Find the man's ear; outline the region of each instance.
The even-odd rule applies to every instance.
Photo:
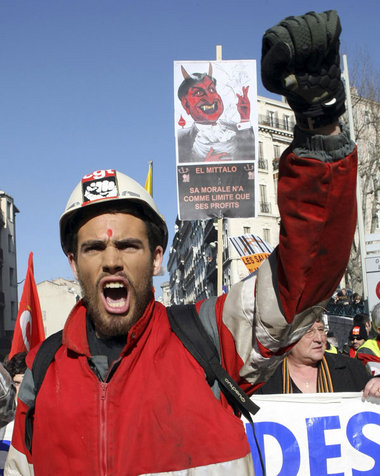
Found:
[[[68,260],[73,273],[76,280],[78,280],[78,274],[77,267],[74,255],[73,253],[69,253],[68,256]]]
[[[181,103],[183,107],[187,113],[188,114],[190,113],[190,109],[189,104],[187,100],[186,96],[183,96],[181,99]]]
[[[163,258],[164,252],[162,246],[157,246],[154,252],[153,253],[153,276],[155,276],[159,275]]]

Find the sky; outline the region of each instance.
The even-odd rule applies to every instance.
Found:
[[[369,55],[375,70],[380,71],[380,51],[378,43],[379,0],[352,1],[266,0],[0,0],[0,189],[12,196],[19,211],[16,220],[18,282],[25,278],[29,251],[34,252],[34,267],[36,282],[61,278],[72,279],[71,270],[60,247],[58,222],[69,196],[81,177],[95,170],[113,168],[129,175],[144,185],[150,160],[154,165],[154,198],[169,227],[169,245],[174,237],[174,226],[177,212],[175,167],[173,65],[174,60],[215,60],[217,45],[222,45],[223,60],[256,59],[260,63],[262,34],[285,16],[303,14],[309,11],[337,10],[342,21],[341,50],[348,58],[348,64],[364,52]],[[258,95],[274,97],[263,89],[258,70]],[[169,278],[167,274],[154,283],[159,296],[161,282]],[[164,261],[165,266],[169,255],[166,251]]]

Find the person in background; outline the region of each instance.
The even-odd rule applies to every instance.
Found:
[[[7,424],[14,419],[16,406],[15,396],[16,394],[16,387],[12,384],[12,379],[5,367],[0,363],[0,428],[4,427]]]
[[[255,392],[261,394],[306,393],[347,392],[356,392],[363,391],[363,398],[372,397],[380,397],[380,378],[372,379],[364,367],[356,360],[340,354],[334,354],[324,353],[327,339],[325,328],[321,319],[317,318],[310,330],[300,339],[274,373],[267,383]]]
[[[333,332],[333,331],[328,330],[327,333],[326,347],[325,351],[330,353],[337,354],[338,352],[338,341]]]
[[[353,324],[356,325],[364,325],[367,333],[367,335],[366,339],[370,338],[368,337],[372,337],[376,334],[373,335],[372,324],[368,313],[361,312],[356,314],[353,319]]]
[[[349,305],[350,303],[349,297],[345,288],[342,288],[337,294],[335,300],[335,302],[336,304]]]
[[[325,348],[326,352],[334,353],[338,353],[338,345],[337,340],[334,336],[333,332],[329,330],[329,318],[327,312],[324,312],[321,317],[322,322],[327,336]]]
[[[364,324],[354,324],[351,329],[348,337],[351,344],[348,353],[349,357],[353,358],[357,357],[356,356],[357,351],[361,345],[362,346],[367,339],[368,335],[367,330]]]
[[[364,306],[363,302],[362,297],[361,295],[357,293],[353,293],[352,297],[351,298],[351,305],[354,311],[354,312],[358,313],[362,312]]]
[[[26,360],[27,352],[20,352],[13,355],[11,359],[4,362],[4,366],[10,375],[14,384],[16,388],[16,398],[27,367]]]
[[[23,352],[17,353],[9,360],[5,358],[4,362],[4,367],[8,372],[11,378],[16,391],[14,395],[14,400],[17,401],[18,392],[26,370],[26,358],[27,352]],[[12,437],[14,425],[14,420],[13,419],[8,424],[0,428],[0,476],[4,474],[4,468]]]
[[[375,333],[375,337],[371,339],[367,339],[358,349],[356,354],[356,358],[360,360],[364,365],[368,365],[372,375],[380,375],[380,302],[374,306],[374,307],[371,313],[373,330]]]

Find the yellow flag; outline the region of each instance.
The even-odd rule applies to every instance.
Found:
[[[145,184],[145,188],[152,197],[153,195],[153,161],[150,161],[149,164],[149,168]]]

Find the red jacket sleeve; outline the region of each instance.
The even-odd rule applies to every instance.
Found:
[[[278,258],[278,282],[282,307],[289,323],[294,315],[308,308],[311,304],[323,301],[330,297],[338,285],[347,265],[356,224],[356,187],[357,153],[356,148],[350,155],[339,161],[328,163],[313,159],[297,157],[294,153],[285,154],[280,163],[280,178],[278,186],[278,203],[281,216],[280,239]]]

